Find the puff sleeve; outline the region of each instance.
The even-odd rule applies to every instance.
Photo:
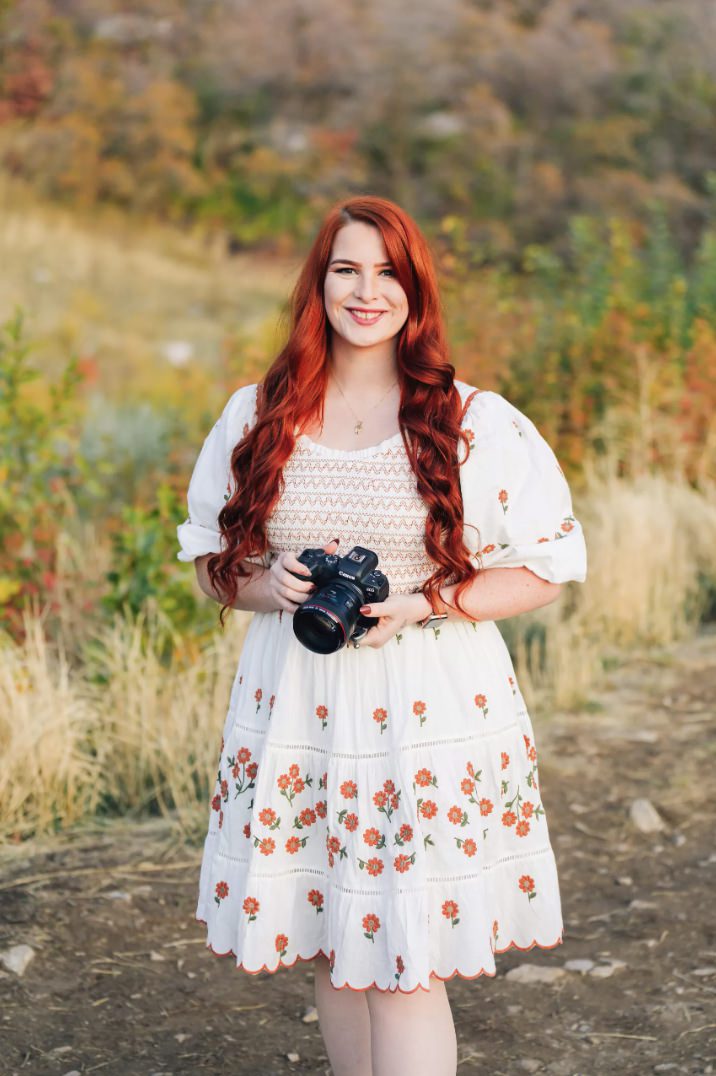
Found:
[[[585,580],[587,567],[586,547],[582,527],[573,512],[570,489],[552,449],[529,418],[497,392],[481,391],[469,404],[462,424],[472,443],[461,472],[466,545],[483,567],[526,567],[545,580],[555,583]]]
[[[221,552],[218,515],[229,496],[231,488],[230,458],[234,447],[245,434],[255,418],[256,384],[241,387],[229,398],[222,413],[205,439],[194,466],[187,492],[188,519],[177,527],[177,536],[180,548],[176,559],[189,563],[201,555]]]

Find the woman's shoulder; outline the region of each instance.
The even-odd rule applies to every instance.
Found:
[[[498,430],[508,423],[519,423],[527,419],[506,397],[493,390],[481,389],[468,383],[455,379],[454,384],[460,394],[464,409],[463,424],[468,425],[477,433],[485,433]]]
[[[258,383],[252,383],[238,388],[231,394],[226,403],[220,419],[225,425],[229,438],[234,441],[238,441],[247,431],[255,419]]]

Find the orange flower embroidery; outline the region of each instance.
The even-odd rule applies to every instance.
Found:
[[[378,916],[370,912],[363,917],[362,923],[364,930],[364,936],[374,942],[374,936],[380,927],[380,920]]]
[[[456,926],[459,922],[459,906],[454,900],[446,900],[442,906],[442,913],[446,918],[450,920],[452,927]]]
[[[530,900],[536,897],[537,893],[535,889],[535,881],[530,875],[526,874],[520,877],[518,883],[520,890],[528,894],[528,899]]]
[[[392,791],[395,787],[393,781],[387,780],[383,784],[383,789],[374,793],[373,798],[373,802],[380,812],[385,814],[389,821],[394,811],[398,808],[400,799],[401,791],[396,793]]]
[[[216,885],[215,890],[215,901],[219,906],[221,901],[227,897],[229,892],[229,886],[227,882],[223,881],[219,881]]]
[[[344,798],[348,799],[357,797],[357,786],[355,782],[351,780],[347,780],[341,784],[340,789],[341,794]]]
[[[323,705],[317,706],[315,711],[316,715],[322,723],[322,729],[325,729],[327,726],[327,720],[328,712],[327,707]]]
[[[300,813],[294,820],[294,826],[300,829],[305,827],[309,827],[316,822],[317,813],[311,806],[303,809]]]
[[[376,708],[373,713],[373,718],[380,726],[381,735],[387,727],[387,720],[388,716],[387,711],[383,708]]]
[[[244,901],[242,906],[244,911],[248,916],[248,921],[250,922],[255,920],[260,907],[260,902],[254,897],[247,896]]]
[[[483,717],[487,717],[488,712],[487,699],[484,694],[477,694],[474,698],[474,702],[478,709],[481,709],[483,713]]]
[[[324,896],[318,889],[311,889],[307,895],[308,902],[316,909],[317,914],[323,912]]]
[[[498,494],[498,500],[502,506],[503,512],[505,515],[509,507],[508,502],[508,493],[506,489],[501,489]]]
[[[407,822],[401,825],[398,835],[397,833],[394,839],[396,843],[402,846],[405,843],[413,839],[413,832],[412,828]]]
[[[299,776],[300,770],[298,764],[294,763],[289,768],[288,773],[281,774],[277,779],[277,784],[283,796],[292,804],[296,795],[301,793],[307,785],[312,785],[313,778],[306,774],[305,779]]]
[[[477,850],[476,842],[471,838],[464,839],[460,838],[455,838],[458,847],[461,847],[466,856],[471,857],[475,855]]]
[[[259,820],[262,824],[271,828],[277,828],[280,823],[280,819],[272,808],[264,808],[259,814]]]
[[[370,847],[383,847],[385,843],[385,839],[377,828],[372,827],[367,829],[364,831],[363,838],[364,842]]]
[[[415,783],[421,787],[427,787],[432,784],[437,788],[437,781],[429,769],[423,768],[416,772],[415,777]]]
[[[421,727],[426,719],[426,704],[421,701],[415,701],[413,704],[413,713],[419,717],[419,723]]]
[[[359,857],[358,862],[360,869],[366,869],[371,876],[377,876],[382,873],[384,866],[383,862],[377,857],[373,857],[366,861]]]
[[[284,934],[281,933],[276,935],[275,944],[276,950],[281,958],[285,957],[288,945],[288,937]]]

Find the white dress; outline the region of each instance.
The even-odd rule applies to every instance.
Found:
[[[225,719],[201,869],[196,917],[207,925],[207,946],[249,972],[270,971],[325,953],[336,988],[413,991],[428,986],[431,973],[443,979],[496,974],[494,954],[511,948],[552,947],[562,942],[563,928],[557,870],[541,798],[534,732],[506,645],[494,621],[450,620],[433,629],[411,624],[381,648],[347,646],[332,655],[314,654],[295,638],[290,613],[254,613],[243,645]],[[472,447],[460,470],[467,546],[485,567],[526,567],[550,582],[584,581],[587,554],[581,527],[573,514],[569,488],[552,450],[529,419],[499,394],[484,390],[473,397],[463,419]],[[393,593],[416,591],[434,568],[422,544],[426,512],[399,434],[366,449],[332,450],[301,435],[284,470],[285,490],[267,525],[269,561],[279,551],[322,546],[336,536],[344,553],[356,543],[374,549]],[[183,562],[220,549],[217,515],[231,488],[229,461],[232,448],[255,420],[255,384],[234,392],[199,453],[188,491],[189,518],[177,529]],[[456,380],[463,402],[475,390]]]

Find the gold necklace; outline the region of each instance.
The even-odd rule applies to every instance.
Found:
[[[356,419],[356,422],[354,426],[354,433],[358,436],[363,426],[363,420],[358,417],[344,393],[334,374],[333,377],[338,388],[346,403]],[[381,403],[396,384],[398,384],[397,380],[390,385],[388,390],[381,397],[369,410],[371,411]]]

